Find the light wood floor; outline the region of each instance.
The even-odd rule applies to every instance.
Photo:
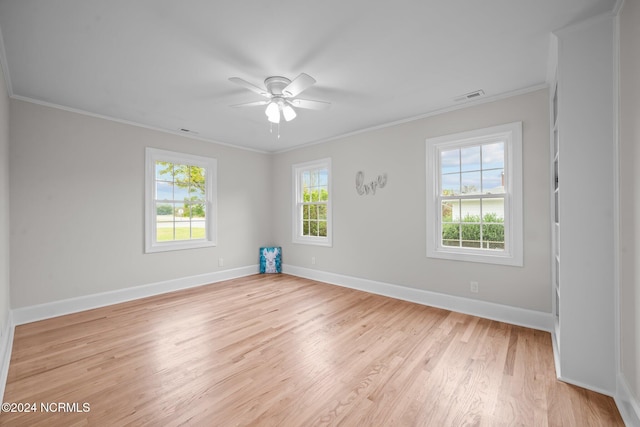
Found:
[[[194,425],[199,426],[304,426],[329,425],[358,426],[462,426],[609,426],[624,425],[611,398],[556,381],[549,333],[542,332],[285,275],[258,275],[23,325],[17,326],[4,402],[38,404],[36,413],[0,413],[0,424],[38,426]],[[42,413],[40,403],[68,403],[72,413]]]

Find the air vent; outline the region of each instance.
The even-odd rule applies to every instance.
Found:
[[[188,129],[184,128],[180,128],[179,131],[183,133],[185,133],[197,135],[198,133],[199,132]]]
[[[476,91],[465,94],[454,98],[454,101],[458,102],[462,101],[471,100],[480,97],[484,95],[484,91],[482,90],[476,90]]]

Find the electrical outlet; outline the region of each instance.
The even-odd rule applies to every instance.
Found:
[[[314,265],[316,264],[316,259],[315,257],[311,257],[311,264]]]
[[[470,284],[470,291],[474,293],[478,293],[479,291],[479,285],[477,281],[471,281]]]
[[[224,260],[223,258],[219,258],[219,267],[223,267],[224,265]]]

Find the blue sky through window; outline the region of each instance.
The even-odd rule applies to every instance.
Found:
[[[504,161],[504,141],[480,145],[441,151],[441,190],[443,195],[481,194],[504,192],[503,185]]]

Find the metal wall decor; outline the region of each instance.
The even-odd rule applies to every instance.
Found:
[[[375,195],[376,189],[385,187],[387,183],[387,174],[385,173],[378,175],[376,179],[366,183],[365,182],[364,172],[359,170],[356,174],[356,190],[359,195]]]

